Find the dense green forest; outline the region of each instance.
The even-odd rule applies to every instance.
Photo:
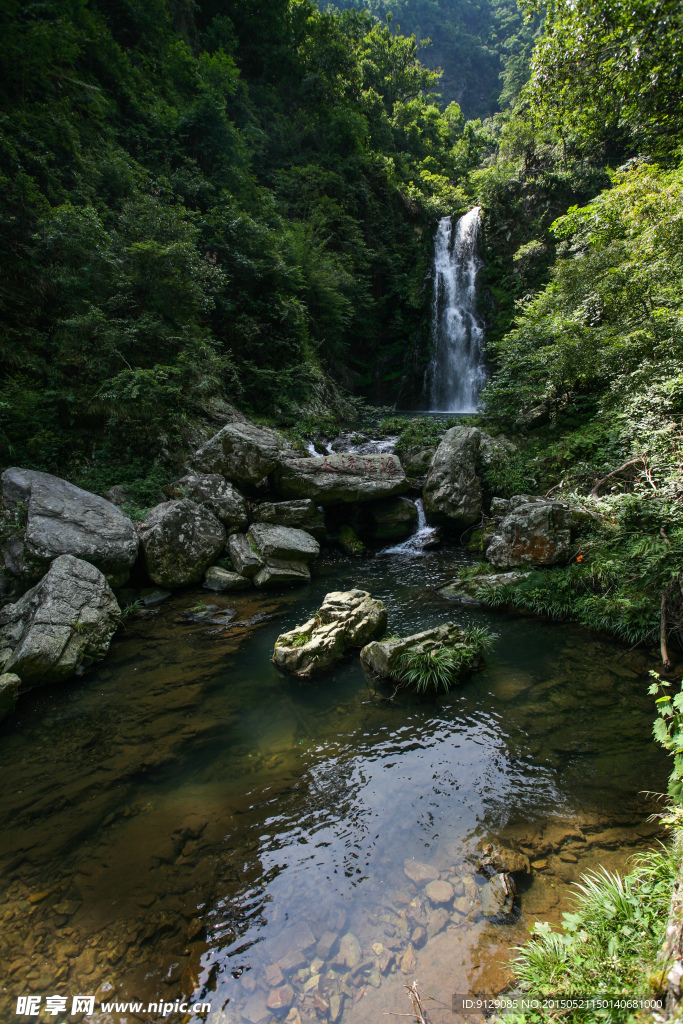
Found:
[[[253,412],[285,415],[344,406],[340,386],[375,400],[391,399],[412,336],[425,330],[428,293],[424,288],[434,219],[467,203],[458,183],[472,158],[457,105],[441,110],[429,96],[438,77],[420,64],[416,43],[381,25],[366,12],[321,13],[307,0],[278,0],[263,7],[250,1],[139,4],[107,0],[46,0],[36,4],[2,3],[2,124],[0,170],[2,177],[2,321],[0,419],[3,460],[83,474],[89,465],[142,464],[173,450],[188,420],[205,413],[213,399],[227,397]]]
[[[442,71],[438,87],[443,106],[453,101],[459,104],[466,118],[471,120],[486,118],[513,105],[529,76],[532,48],[541,24],[541,16],[536,14],[526,19],[515,0],[485,0],[481,3],[470,0],[335,0],[339,9],[367,9],[381,21],[396,26],[402,33],[415,36],[421,46],[420,57],[425,66]]]

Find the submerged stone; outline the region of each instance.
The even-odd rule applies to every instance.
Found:
[[[419,887],[423,886],[432,881],[438,880],[439,876],[439,871],[433,865],[423,862],[407,858],[404,862],[404,872],[408,878],[412,881]]]
[[[8,716],[14,709],[21,681],[20,677],[14,673],[4,673],[0,675],[0,720]]]
[[[494,875],[483,887],[480,896],[482,913],[484,917],[492,918],[509,916],[513,909],[514,893],[514,885],[511,876],[502,873]]]
[[[222,592],[248,589],[251,585],[251,581],[247,578],[234,572],[231,572],[218,566],[211,566],[206,570],[203,580],[203,588],[217,592]]]

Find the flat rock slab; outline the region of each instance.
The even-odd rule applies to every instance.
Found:
[[[433,865],[423,862],[407,858],[404,862],[404,871],[407,877],[419,887],[423,886],[439,879],[439,871]]]
[[[382,632],[386,628],[387,614],[384,604],[365,591],[354,590],[346,592],[332,592],[327,594],[316,615],[301,626],[281,635],[275,643],[272,661],[281,670],[303,678],[325,671],[341,659],[349,647],[362,645],[372,636]]]
[[[455,894],[453,887],[449,882],[442,880],[435,880],[428,883],[425,887],[425,893],[432,903],[437,904],[449,904],[453,899]]]
[[[320,550],[320,546],[317,540],[305,531],[297,528],[260,523],[253,523],[250,527],[246,537],[252,542],[262,560],[267,562],[273,559],[308,562],[318,557]]]
[[[138,551],[138,537],[132,522],[118,507],[100,496],[93,494],[51,474],[11,467],[1,475],[3,507],[17,516],[22,509],[26,519],[23,540],[26,560],[42,565],[42,572],[58,556],[67,554],[91,563],[108,576],[117,577],[125,576],[135,561]]]
[[[273,962],[280,961],[290,952],[304,952],[316,945],[316,940],[309,926],[304,922],[299,922],[266,942],[266,952]]]
[[[325,537],[327,530],[324,516],[312,499],[302,499],[282,502],[264,502],[256,505],[253,510],[253,519],[255,523],[264,523],[272,525],[291,527],[303,530],[319,539]]]
[[[394,455],[335,454],[326,456],[294,459],[281,459],[274,474],[274,481],[284,499],[309,498],[322,505],[368,501],[399,495],[409,488],[405,474],[399,459]]]
[[[260,570],[254,578],[254,583],[258,588],[263,589],[281,586],[287,586],[305,584],[311,581],[310,571],[306,562],[270,559],[268,563]]]

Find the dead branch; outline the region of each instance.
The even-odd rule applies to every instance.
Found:
[[[644,458],[639,457],[625,463],[621,466],[608,474],[596,483],[590,493],[590,496],[595,497],[599,497],[599,490],[608,480],[621,473],[627,469],[640,464],[644,465],[647,470],[647,465]]]

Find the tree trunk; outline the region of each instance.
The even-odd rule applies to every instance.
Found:
[[[666,588],[662,589],[660,620],[660,649],[663,666],[664,671],[670,671],[671,665],[668,654],[667,641],[667,607]]]

